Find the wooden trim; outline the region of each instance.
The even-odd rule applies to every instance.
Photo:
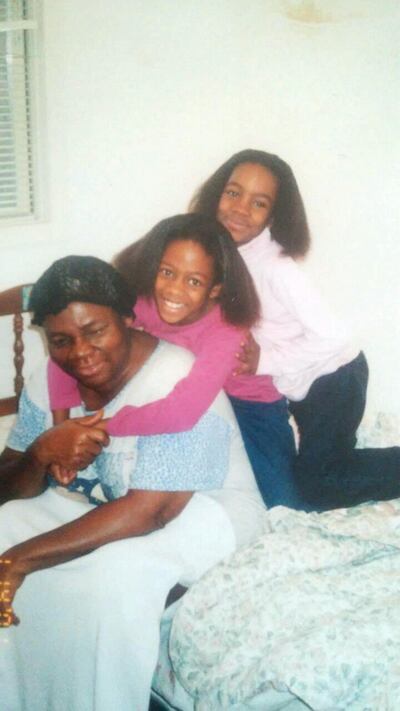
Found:
[[[16,413],[18,406],[18,400],[24,384],[23,376],[24,354],[23,332],[24,328],[24,322],[22,314],[27,312],[32,284],[24,284],[0,292],[0,316],[13,316],[12,321],[12,327],[14,335],[13,348],[14,376],[14,395],[0,399],[0,417]]]

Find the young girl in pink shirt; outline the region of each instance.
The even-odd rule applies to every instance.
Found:
[[[191,209],[217,218],[230,232],[253,278],[261,304],[261,318],[252,331],[254,338],[246,347],[248,372],[270,374],[278,390],[287,398],[299,431],[299,449],[295,464],[295,478],[301,494],[308,503],[308,508],[320,510],[352,505],[371,499],[388,499],[400,496],[400,448],[355,450],[356,432],[365,408],[368,369],[365,356],[352,345],[342,327],[323,304],[319,295],[308,281],[297,260],[307,254],[310,242],[308,227],[302,199],[292,169],[278,156],[256,150],[244,150],[232,156],[205,183],[192,201]],[[261,425],[258,404],[233,397],[232,402],[259,485],[262,489],[263,471],[268,442],[260,433]]]
[[[268,458],[263,471],[262,492],[266,505],[283,504],[297,508],[303,507],[293,482],[292,465],[295,454],[293,434],[289,425],[286,401],[276,389],[269,375],[243,375],[241,363],[236,359],[248,330],[258,320],[259,304],[252,280],[228,232],[212,218],[196,214],[186,214],[166,219],[154,227],[146,237],[122,251],[115,261],[117,267],[126,279],[134,284],[139,296],[135,306],[135,327],[144,329],[156,336],[185,347],[195,353],[196,359],[189,375],[179,383],[166,398],[140,407],[126,406],[107,422],[106,429],[112,435],[150,435],[179,432],[193,427],[223,387],[234,398],[257,403],[264,412],[264,433],[268,442]],[[57,412],[56,421],[67,414],[58,412],[81,402],[75,381],[49,360],[49,391],[51,408]]]

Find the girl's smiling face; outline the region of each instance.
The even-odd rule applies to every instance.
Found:
[[[270,221],[273,209],[278,195],[279,181],[269,170],[258,164],[252,163],[242,163],[235,168],[226,184],[220,199],[217,212],[217,218],[228,230],[237,244],[244,244],[250,241],[262,231]]]
[[[154,296],[158,311],[162,320],[170,324],[183,325],[193,323],[211,310],[221,290],[221,284],[214,284],[214,259],[208,255],[200,244],[193,240],[188,239],[182,240],[176,239],[167,246],[160,263],[154,289]]]

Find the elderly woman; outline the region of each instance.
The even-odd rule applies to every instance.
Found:
[[[134,298],[116,271],[109,265],[92,257],[66,257],[53,264],[41,277],[32,291],[33,323],[43,326],[52,358],[78,381],[82,402],[72,413],[74,419],[52,428],[48,399],[46,362],[35,373],[22,394],[18,419],[0,459],[0,498],[5,503],[0,510],[0,624],[0,686],[3,707],[15,711],[26,709],[145,711],[148,706],[151,680],[157,658],[160,620],[168,592],[178,581],[189,586],[217,561],[260,533],[263,508],[235,421],[223,393],[191,431],[174,435],[110,438],[98,424],[102,410],[107,418],[127,403],[138,405],[165,396],[190,369],[193,357],[185,351],[131,327]],[[68,487],[55,486],[48,473],[51,464],[80,472]],[[100,487],[104,493],[105,503],[97,503]],[[70,490],[84,489],[85,496]]]

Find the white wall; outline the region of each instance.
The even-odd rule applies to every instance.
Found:
[[[369,358],[371,369],[370,408],[399,410],[400,381],[398,363],[400,359],[399,212],[400,15],[389,0],[376,1],[373,17],[326,23],[292,22],[274,10],[285,7],[283,0],[217,0],[53,0],[43,0],[43,109],[41,121],[46,182],[44,218],[33,225],[0,226],[2,265],[0,288],[37,277],[53,259],[68,253],[93,253],[106,258],[147,230],[158,219],[185,209],[192,192],[230,153],[249,146],[276,152],[293,166],[304,196],[315,241],[307,267],[334,308],[346,317]],[[346,0],[346,9],[359,9],[359,0]],[[325,0],[325,9],[335,11],[338,0]],[[312,8],[311,2],[298,0],[290,4]]]

